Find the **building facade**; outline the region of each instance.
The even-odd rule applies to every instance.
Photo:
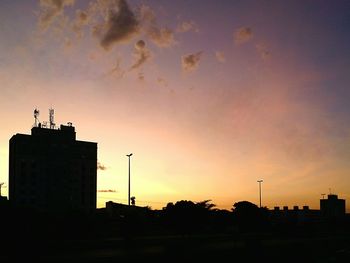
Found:
[[[76,140],[76,134],[75,129],[70,123],[67,125],[62,125],[57,129],[43,127],[39,124],[38,126],[32,128],[31,135],[19,134],[12,136],[9,143],[9,199],[12,205],[22,207],[29,207],[44,211],[62,211],[93,212],[96,208],[97,168],[97,143],[81,141]]]

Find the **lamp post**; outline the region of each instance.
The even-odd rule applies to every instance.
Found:
[[[260,207],[261,209],[261,184],[263,181],[264,180],[260,180],[256,181],[259,183],[259,195]]]
[[[131,153],[126,155],[128,158],[128,165],[129,163],[128,172],[128,204],[130,207],[130,158],[133,154]]]

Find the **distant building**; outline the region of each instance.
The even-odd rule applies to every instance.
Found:
[[[269,210],[270,212],[271,217],[272,221],[277,222],[291,222],[300,224],[304,223],[313,222],[319,221],[320,217],[320,212],[319,210],[311,209],[307,206],[303,206],[302,209],[297,206],[293,206],[293,209],[289,209],[288,206],[283,206],[283,209],[279,209],[281,208],[277,206],[272,210]]]
[[[91,212],[96,209],[97,152],[97,143],[81,141],[77,141],[75,129],[71,124],[62,125],[57,130],[50,123],[50,128],[46,128],[39,123],[31,129],[31,135],[21,134],[16,134],[10,139],[9,146],[9,200],[14,206],[29,207],[44,211],[70,211]]]
[[[320,202],[320,208],[322,216],[327,217],[337,218],[345,216],[346,210],[345,199],[338,199],[338,196],[334,194],[329,194],[327,199],[321,199]]]

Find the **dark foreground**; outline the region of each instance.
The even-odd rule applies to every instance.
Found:
[[[69,213],[67,214],[49,214],[4,206],[0,211],[0,262],[121,262],[280,262],[350,262],[350,218],[324,218],[318,217],[307,221],[299,221],[293,216],[273,218],[266,210],[244,203],[244,207],[233,211],[211,210],[206,201],[198,204],[182,201],[158,211],[136,207],[116,207],[113,211],[99,210],[90,215]]]
[[[197,235],[185,236],[140,237],[127,240],[121,238],[109,239],[63,240],[18,240],[14,243],[2,246],[1,262],[129,262],[208,262],[212,261],[223,262],[350,262],[350,236],[338,234],[334,236],[294,237],[293,238],[246,234],[239,237],[234,237],[227,235],[218,235],[203,236]]]

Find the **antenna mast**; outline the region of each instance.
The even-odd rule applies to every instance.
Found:
[[[49,110],[49,117],[50,129],[54,129],[55,128],[54,117],[54,110],[55,109],[51,108]]]
[[[38,121],[39,111],[36,107],[34,111],[34,116],[35,120],[34,127],[38,127],[39,119]]]

